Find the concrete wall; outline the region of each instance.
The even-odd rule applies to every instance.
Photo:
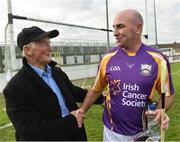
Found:
[[[6,78],[6,74],[5,73],[0,73],[0,93],[2,93],[3,89],[7,83],[5,78]],[[1,95],[1,94],[0,95]]]
[[[96,75],[98,65],[97,63],[95,64],[79,65],[67,66],[61,67],[63,71],[67,74],[70,80],[74,80],[79,79],[90,77],[95,77]],[[6,79],[7,73],[0,73],[0,92],[1,94],[3,90],[7,83]],[[19,60],[19,64],[21,64],[20,62]],[[14,74],[17,72],[12,73]]]
[[[84,78],[91,77],[95,77],[97,72],[98,66],[97,62],[96,64],[79,65],[74,66],[70,66],[62,67],[62,70],[68,75],[71,80],[81,79]]]

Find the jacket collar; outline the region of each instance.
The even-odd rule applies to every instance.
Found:
[[[40,77],[38,75],[27,62],[27,60],[24,56],[23,59],[23,67],[26,71],[27,72],[29,77],[33,78],[37,78],[37,76]],[[57,63],[53,61],[51,61],[48,65],[50,66],[53,71]]]
[[[53,68],[58,64],[56,62],[52,60],[48,65],[52,68]],[[26,57],[23,57],[23,65],[26,65],[24,66],[28,65]]]
[[[26,72],[26,75],[30,78],[31,78],[32,81],[39,87],[43,87],[49,90],[50,91],[52,92],[50,93],[54,93],[52,90],[42,79],[33,69],[27,62],[27,60],[24,56],[23,59],[23,65],[22,69]],[[51,61],[48,65],[52,68],[52,72],[53,71],[55,66],[57,63],[53,61]]]

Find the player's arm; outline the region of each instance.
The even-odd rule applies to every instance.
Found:
[[[110,54],[110,56],[108,55],[109,56],[104,56],[100,63],[99,68],[97,73],[96,78],[91,88],[88,92],[84,100],[79,109],[76,110],[76,117],[79,117],[79,115],[84,114],[91,106],[97,99],[101,94],[101,93],[104,89],[108,83],[107,81],[106,74],[106,66],[108,62],[112,55],[116,54],[114,53],[115,54]],[[81,123],[80,122],[79,127],[81,127]]]
[[[77,119],[78,123],[78,127],[81,128],[83,123],[84,123],[83,120],[84,118],[80,116],[84,116],[84,115],[91,106],[97,99],[101,94],[102,93],[98,93],[91,89],[90,89],[87,94],[84,100],[79,109],[76,110],[75,115]]]
[[[165,110],[166,112],[170,109],[174,102],[174,93],[173,95],[167,96],[165,96]],[[159,109],[163,108],[161,106],[162,102],[161,104],[162,99],[161,96],[158,102],[157,108]]]
[[[161,105],[162,105],[161,101],[162,103],[162,96],[158,101],[157,108],[155,112],[153,113],[151,112],[150,114],[148,111],[144,114],[151,116],[155,115],[154,116],[154,119],[155,121],[160,123],[162,112],[161,108],[162,109]],[[165,111],[168,111],[170,109],[174,102],[174,93],[173,95],[167,96],[165,96]],[[168,115],[165,113],[164,116],[164,120],[162,125],[163,129],[167,129],[169,124],[170,119]]]
[[[84,113],[87,112],[87,111],[90,107],[97,99],[101,94],[101,93],[104,89],[108,82],[107,83],[106,72],[106,66],[111,56],[107,56],[107,58],[104,58],[102,59],[100,64],[99,67],[94,83],[92,85],[91,90],[90,88],[83,102],[80,107],[80,109],[84,111]]]
[[[101,92],[96,92],[92,89],[89,89],[89,90],[83,102],[80,107],[80,110],[81,108],[84,112],[88,112],[87,111],[90,107],[97,99],[101,94]]]
[[[158,87],[159,88],[159,92],[161,95],[161,96],[158,102],[156,113],[155,121],[159,121],[163,119],[163,122],[161,122],[162,130],[168,128],[169,120],[170,120],[168,116],[165,113],[165,111],[168,111],[170,109],[174,102],[174,88],[172,83],[172,79],[170,73],[170,66],[168,61],[162,60],[160,65],[160,79]],[[163,107],[162,105],[163,103]],[[162,115],[162,119],[161,117]]]
[[[160,90],[161,96],[158,102],[158,108],[160,109],[164,109],[164,111],[168,111],[173,104],[174,102],[174,92],[171,75],[170,74],[170,65],[168,61],[169,60],[164,59],[161,61],[160,68],[160,83],[161,85]]]

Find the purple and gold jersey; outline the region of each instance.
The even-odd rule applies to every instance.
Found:
[[[117,47],[108,53],[104,55],[99,66],[99,69],[97,73],[97,76],[92,87],[93,90],[97,92],[102,92],[107,86],[108,92],[106,98],[106,103],[105,108],[103,114],[103,121],[106,127],[115,132],[125,135],[133,135],[143,130],[142,117],[143,108],[148,99],[153,99],[156,89],[161,95],[161,70],[160,72],[161,66],[161,62],[164,58],[162,54],[158,50],[146,45],[142,44],[139,50],[135,53],[127,54],[121,47]],[[170,73],[170,66],[168,61],[166,59],[167,63],[168,71],[166,83],[166,96],[174,94],[174,89]]]

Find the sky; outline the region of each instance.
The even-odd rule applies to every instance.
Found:
[[[107,28],[106,23],[106,0],[32,0],[28,1],[22,0],[11,0],[12,4],[12,11],[14,15],[24,16],[37,19],[47,20],[59,22],[93,27],[100,28]],[[155,0],[156,4],[157,35],[157,39],[158,43],[169,43],[180,42],[180,0]],[[109,18],[109,28],[113,30],[112,26],[113,20],[117,13],[122,10],[127,9],[134,9],[139,11],[142,15],[145,23],[144,26],[143,34],[149,34],[149,39],[147,40],[143,39],[144,42],[151,44],[155,44],[155,32],[153,0],[108,0]],[[20,32],[22,28],[31,26],[35,25],[40,27],[47,31],[47,30],[58,29],[60,33],[59,37],[54,40],[69,39],[97,40],[106,40],[106,32],[76,28],[69,27],[51,24],[27,21],[14,19],[13,23],[14,31],[14,40],[16,40],[16,35]],[[7,0],[0,0],[0,42],[4,42],[5,28],[7,21]],[[110,33],[110,41],[114,43],[114,38],[112,33]],[[147,15],[146,17],[145,1],[147,1]]]

